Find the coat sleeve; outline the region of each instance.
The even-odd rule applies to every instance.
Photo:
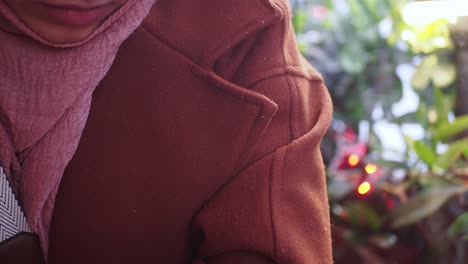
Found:
[[[283,5],[284,15],[282,20],[245,41],[245,46],[239,45],[217,63],[218,74],[238,85],[262,94],[268,97],[278,105],[278,110],[251,157],[249,165],[220,190],[194,217],[192,229],[195,238],[193,242],[197,245],[197,256],[192,263],[203,264],[239,264],[286,263],[303,264],[332,263],[329,209],[326,191],[324,167],[320,151],[320,142],[329,125],[332,109],[328,92],[320,76],[299,54],[286,5]],[[238,65],[232,66],[236,61],[240,61]]]
[[[305,263],[309,264],[324,263],[332,263],[329,212],[327,199],[323,164],[319,148],[320,140],[328,125],[329,107],[323,86],[312,85],[308,89],[314,89],[317,104],[309,106],[320,110],[314,126],[307,133],[255,162],[235,177],[196,215],[193,228],[201,239],[198,255],[200,263],[226,264],[231,263]]]

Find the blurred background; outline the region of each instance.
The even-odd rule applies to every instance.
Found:
[[[335,263],[444,263],[468,264],[468,21],[468,0],[426,1],[392,0],[290,0],[294,15],[293,20],[301,52],[323,75],[334,101],[334,121],[322,144],[322,149],[327,168],[327,179],[332,223]]]

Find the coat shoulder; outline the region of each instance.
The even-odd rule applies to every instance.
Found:
[[[226,51],[246,39],[286,17],[289,10],[287,0],[206,0],[202,1],[192,0],[158,0],[143,23],[142,28],[171,48],[184,55],[198,64],[205,66],[219,57]]]

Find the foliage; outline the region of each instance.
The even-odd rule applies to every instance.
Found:
[[[466,212],[458,217],[452,224],[449,229],[449,234],[452,238],[463,237],[463,239],[468,240],[468,212]]]
[[[306,57],[324,74],[336,103],[335,107],[337,116],[341,119],[356,122],[364,118],[369,118],[369,114],[374,106],[379,103],[389,112],[390,105],[401,98],[401,82],[394,70],[395,65],[410,60],[406,50],[396,49],[389,40],[389,36],[381,33],[382,27],[393,21],[401,21],[399,9],[403,1],[389,1],[367,0],[363,1],[345,0],[329,0],[320,5],[305,4],[302,8],[296,5],[296,14],[293,21],[299,37],[300,46]],[[363,95],[368,100],[359,100]],[[312,32],[319,36],[314,37]],[[316,48],[320,46],[320,51]]]
[[[467,186],[453,185],[441,186],[443,187],[430,188],[415,195],[405,204],[393,210],[392,215],[393,219],[391,227],[398,228],[416,223],[429,216],[435,212],[452,197],[460,194],[468,190]]]
[[[457,74],[448,20],[440,19],[424,25],[409,25],[401,18],[401,9],[409,1],[371,0],[356,1],[352,0],[292,1],[295,13],[293,21],[303,55],[324,75],[335,103],[335,118],[343,120],[356,131],[360,121],[367,120],[371,128],[374,121],[372,113],[378,106],[382,108],[382,118],[397,125],[409,122],[419,124],[425,131],[423,138],[416,139],[403,134],[406,147],[405,159],[395,162],[384,161],[382,153],[386,150],[372,132],[367,142],[371,151],[366,158],[378,163],[389,174],[378,176],[386,180],[375,180],[375,192],[367,198],[358,197],[348,188],[336,187],[346,181],[338,170],[329,170],[330,186],[329,191],[346,190],[344,194],[332,193],[331,206],[335,222],[350,226],[354,243],[372,243],[371,236],[387,237],[389,228],[398,236],[408,228],[412,228],[428,243],[429,252],[446,252],[447,243],[438,243],[447,237],[433,232],[433,222],[443,218],[444,232],[454,240],[468,238],[468,213],[454,215],[456,219],[444,216],[447,204],[460,207],[466,206],[456,199],[468,191],[468,137],[464,137],[462,133],[468,130],[468,115],[454,116],[453,111]],[[395,117],[391,107],[401,98],[403,84],[396,72],[397,67],[403,64],[413,65],[414,70],[410,84],[421,100],[417,112]],[[391,170],[403,168],[406,176],[398,181],[391,180]],[[364,176],[356,175],[356,170],[349,170],[348,181],[358,184]],[[369,198],[378,196],[377,202]]]

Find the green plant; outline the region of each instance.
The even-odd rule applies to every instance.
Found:
[[[353,248],[360,248],[371,241],[370,237],[383,236],[387,221],[395,234],[408,229],[414,229],[428,244],[428,254],[434,254],[434,258],[428,256],[427,261],[437,261],[449,258],[448,247],[468,237],[468,215],[458,213],[450,216],[447,212],[447,203],[466,210],[467,206],[459,198],[467,192],[468,178],[468,138],[461,133],[468,130],[468,116],[455,116],[453,112],[456,91],[457,69],[454,63],[454,48],[450,36],[450,26],[447,20],[441,19],[425,25],[409,25],[401,18],[400,11],[407,0],[365,0],[359,1],[349,0],[295,1],[295,16],[293,21],[303,54],[324,74],[335,103],[335,118],[345,121],[356,130],[358,122],[368,120],[372,129],[372,112],[377,106],[381,106],[383,113],[381,118],[393,124],[417,123],[425,130],[424,137],[417,140],[405,135],[407,151],[403,160],[395,163],[382,160],[384,149],[376,136],[371,133],[368,143],[373,160],[390,170],[396,167],[405,169],[406,178],[398,183],[385,182],[375,189],[380,195],[396,197],[400,203],[395,209],[380,211],[368,200],[340,203],[333,198],[331,207],[336,209],[335,215],[347,217],[352,225],[347,231]],[[401,98],[402,83],[395,69],[402,63],[413,65],[414,73],[411,79],[411,85],[420,98],[418,110],[403,116],[394,116],[390,107]],[[319,19],[310,12],[318,6],[327,15]],[[373,228],[362,233],[360,223]],[[334,175],[329,175],[330,184],[335,184]],[[350,197],[347,193],[336,197]],[[387,31],[381,32],[386,25]]]
[[[400,49],[390,40],[391,36],[398,34],[395,29],[391,32],[385,33],[381,32],[382,25],[396,23],[402,20],[398,10],[405,1],[369,0],[358,1],[350,0],[327,0],[325,1],[306,1],[302,5],[296,5],[295,14],[293,21],[299,39],[300,47],[304,54],[326,77],[330,75],[328,81],[335,103],[335,114],[337,118],[355,123],[363,119],[369,119],[372,109],[378,104],[383,106],[386,115],[391,115],[390,106],[401,98],[402,89],[401,82],[395,72],[396,66],[401,63],[410,61],[411,57],[406,50]],[[316,31],[322,34],[318,41],[305,37],[309,33]],[[317,12],[312,10],[319,10],[327,14],[317,18],[313,14]],[[324,52],[319,56],[316,47],[320,48]],[[317,6],[317,2],[322,4]]]

